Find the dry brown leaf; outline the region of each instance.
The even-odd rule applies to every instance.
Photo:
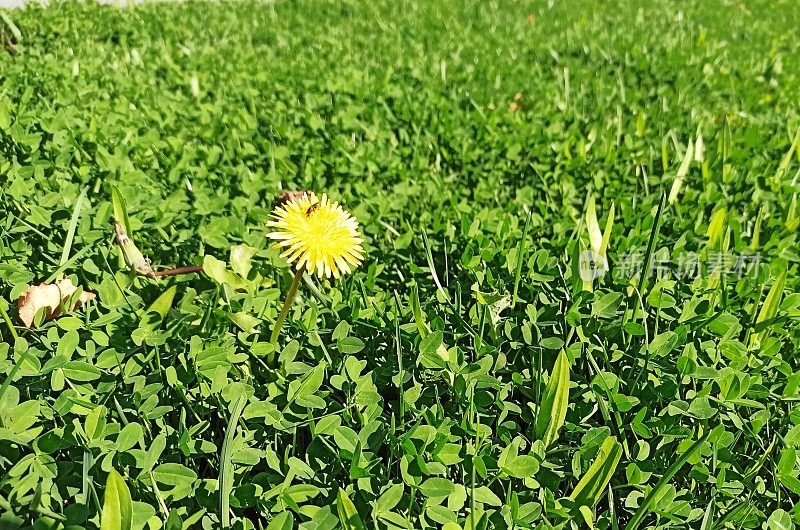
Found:
[[[53,284],[43,283],[37,286],[30,286],[17,300],[19,316],[25,327],[31,328],[38,309],[46,307],[45,321],[61,315],[62,305],[68,302],[70,297],[74,294],[77,288],[68,277]],[[73,303],[71,308],[63,308],[68,312],[77,309],[96,297],[93,292],[83,291],[79,299]]]

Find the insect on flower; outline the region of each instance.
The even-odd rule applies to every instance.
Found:
[[[321,203],[317,202],[311,205],[306,211],[306,217],[310,217],[310,216],[313,212],[319,208],[320,204]]]
[[[358,222],[351,214],[343,209],[337,202],[329,200],[324,193],[320,200],[313,192],[305,192],[290,198],[283,204],[279,204],[272,212],[272,218],[267,224],[275,230],[267,236],[277,241],[276,246],[284,251],[282,255],[299,270],[303,268],[321,277],[338,277],[344,273],[348,273],[363,261],[362,238],[358,230]]]

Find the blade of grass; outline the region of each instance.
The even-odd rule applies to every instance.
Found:
[[[59,263],[59,266],[62,267],[67,263],[74,239],[75,234],[79,220],[82,207],[88,191],[88,186],[83,188],[76,201],[73,212],[68,227],[67,234]]]
[[[517,260],[512,298],[512,310],[517,302],[523,262],[524,262],[527,249],[527,238],[532,211],[529,209],[523,229],[523,233],[519,243],[517,255]]]
[[[70,257],[62,264],[46,279],[44,283],[51,283],[57,278],[69,267],[79,259],[91,251],[95,248],[90,245],[82,248],[76,252]]]
[[[220,456],[219,484],[220,496],[220,512],[221,528],[224,530],[230,528],[230,497],[233,487],[233,478],[234,472],[233,465],[231,460],[233,443],[237,426],[246,401],[245,396],[240,396],[234,404],[227,427]]]
[[[654,499],[660,495],[669,482],[677,473],[680,469],[700,448],[709,436],[712,431],[706,431],[696,442],[680,455],[680,457],[668,468],[657,483],[645,497],[637,510],[625,528],[625,530],[636,530],[639,526],[644,518],[651,510],[651,505]]]
[[[21,368],[22,364],[27,361],[28,355],[28,350],[27,350],[21,354],[21,357],[18,363],[14,364],[10,372],[0,387],[0,403],[3,399],[4,395],[10,384]],[[7,312],[4,306],[4,300],[0,298],[0,314],[5,322],[15,343],[19,337]],[[0,425],[2,425],[2,420],[0,417]]]
[[[90,505],[90,500],[89,496],[91,481],[89,474],[89,471],[93,464],[93,457],[91,451],[86,450],[83,455],[82,468],[82,490],[83,502],[88,508]]]
[[[437,288],[442,294],[445,300],[449,301],[450,299],[448,292],[446,291],[441,283],[437,273],[433,259],[432,247],[431,246],[425,230],[422,230],[422,235],[426,253],[426,257],[432,278]]]
[[[666,197],[665,193],[662,192],[660,198],[658,207],[649,238],[648,244],[643,263],[643,269],[640,276],[637,289],[640,293],[644,293],[643,289],[646,278],[649,272],[650,257],[651,257],[659,229],[661,217]]]

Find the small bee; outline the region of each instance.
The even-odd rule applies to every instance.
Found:
[[[307,218],[316,210],[320,207],[320,202],[315,202],[317,203],[314,203],[308,208],[306,212],[306,216]]]

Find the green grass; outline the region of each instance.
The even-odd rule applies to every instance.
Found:
[[[100,528],[104,501],[126,506],[125,485],[131,493],[131,528],[385,529],[664,528],[791,528],[800,522],[800,402],[798,247],[800,156],[792,144],[800,127],[800,14],[794,1],[620,2],[355,2],[275,2],[158,4],[125,9],[65,4],[5,12],[0,43],[15,41],[16,56],[0,49],[0,446],[0,528]],[[293,273],[266,240],[266,221],[280,189],[310,189],[337,199],[358,218],[365,237],[366,263],[337,283],[306,278],[287,318],[274,357],[269,338]],[[18,320],[15,300],[29,287],[65,275],[98,297],[85,308],[28,330]],[[591,246],[585,211],[592,195],[601,231],[614,204],[608,250],[609,272],[590,283],[578,276],[578,255]],[[207,274],[153,279],[130,274],[113,238],[117,216],[155,269],[205,264]],[[681,260],[758,253],[760,268],[743,275],[680,275]],[[660,264],[658,276],[624,270],[635,252]],[[550,382],[556,359],[563,350],[570,368]],[[105,488],[112,469],[123,478],[112,494]],[[701,139],[703,156],[684,156]],[[675,201],[668,200],[679,172],[681,180]]]

